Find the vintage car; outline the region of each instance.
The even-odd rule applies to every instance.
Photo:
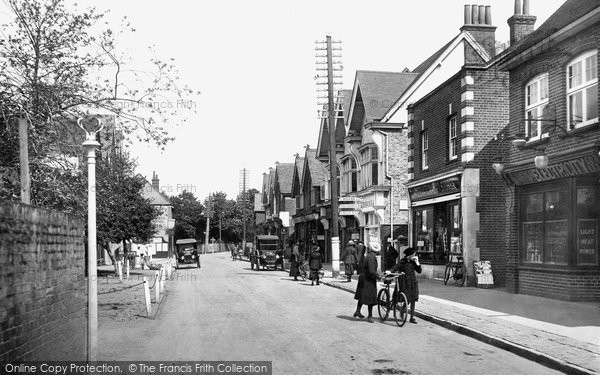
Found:
[[[279,266],[282,270],[284,269],[283,256],[283,252],[279,247],[279,238],[274,235],[256,235],[254,243],[253,250],[250,254],[250,259],[251,269],[255,269],[257,270],[271,268],[276,270]]]
[[[198,268],[201,268],[201,264],[200,259],[198,252],[196,239],[180,239],[175,242],[176,247],[175,252],[177,260],[176,264],[176,268],[179,268],[180,265],[187,265],[192,264],[197,265]]]

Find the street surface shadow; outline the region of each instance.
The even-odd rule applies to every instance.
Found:
[[[373,369],[372,368],[371,373],[376,375],[387,374],[398,374],[407,375],[412,373],[406,371],[393,368],[384,368],[382,369]]]
[[[335,318],[351,321],[354,322],[367,322],[366,319],[359,319],[351,316],[339,315]]]

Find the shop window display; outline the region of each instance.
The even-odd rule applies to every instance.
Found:
[[[523,263],[530,264],[593,266],[598,265],[598,222],[600,210],[600,189],[594,179],[569,179],[549,184],[540,185],[525,190],[521,200],[523,209],[521,217],[522,239],[522,246],[521,259]]]

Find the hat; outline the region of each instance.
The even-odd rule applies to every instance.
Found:
[[[409,247],[404,250],[405,257],[406,256],[408,256],[413,254],[414,252],[415,254],[415,249],[411,247]]]
[[[372,251],[376,252],[380,252],[381,248],[380,244],[376,242],[375,242],[371,244],[370,243],[370,247]]]

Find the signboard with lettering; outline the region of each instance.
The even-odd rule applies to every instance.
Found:
[[[508,173],[508,178],[516,185],[524,185],[570,177],[600,172],[600,164],[597,156],[591,155],[585,155],[575,159],[557,162],[549,165],[544,169],[533,168],[525,170],[517,171]]]
[[[492,270],[491,261],[473,261],[474,270],[476,279],[476,286],[480,288],[492,288],[494,285]]]
[[[415,187],[409,188],[409,194],[412,201],[415,201],[433,197],[455,193],[460,192],[460,177],[456,176],[420,185]]]
[[[597,219],[579,219],[577,225],[577,261],[579,265],[585,264],[596,265],[598,261],[598,245],[597,241],[598,237]]]

